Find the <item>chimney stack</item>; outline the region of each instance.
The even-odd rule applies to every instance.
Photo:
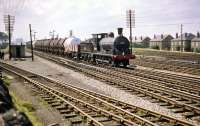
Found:
[[[178,38],[178,33],[176,33],[176,38]]]
[[[135,35],[135,40],[137,40],[137,37]]]
[[[164,37],[162,33],[161,35],[161,39],[165,38]]]
[[[154,39],[156,39],[156,35],[154,33]]]
[[[121,36],[122,36],[123,30],[123,28],[118,28],[118,35]]]
[[[143,39],[142,35],[141,37],[141,41]]]
[[[200,38],[200,33],[198,31],[197,34],[197,38]]]
[[[187,33],[185,33],[185,37],[187,37]]]

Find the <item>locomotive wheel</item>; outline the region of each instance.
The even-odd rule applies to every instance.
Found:
[[[123,63],[122,63],[124,67],[128,67],[127,66],[129,63],[129,61],[123,61]]]
[[[119,66],[119,62],[117,61],[112,61],[112,66],[114,67],[118,67]]]

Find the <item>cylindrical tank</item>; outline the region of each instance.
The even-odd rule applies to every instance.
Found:
[[[79,38],[72,36],[68,38],[63,44],[65,49],[64,52],[67,53],[78,52],[78,47],[80,44],[81,40]]]

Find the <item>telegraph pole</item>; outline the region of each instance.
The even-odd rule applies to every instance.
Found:
[[[127,18],[126,16],[127,20],[127,27],[129,28],[130,32],[130,36],[129,40],[130,38],[131,50],[130,49],[132,55],[133,50],[132,52],[132,44],[133,46],[132,39],[132,28],[135,27],[135,11],[133,10],[128,10],[126,14]]]
[[[185,51],[184,50],[183,43],[183,25],[181,23],[181,52]]]
[[[130,37],[131,49],[131,55],[132,53],[132,44],[133,46],[132,39],[132,25],[131,21],[132,23],[131,18],[132,18],[131,15],[131,10],[129,10],[129,14],[130,20],[129,18],[130,24]]]
[[[8,34],[9,46],[9,59],[10,61],[12,57],[11,50],[11,43],[12,33],[14,29],[15,16],[8,15],[4,15],[5,30],[6,30]]]
[[[11,60],[11,28],[10,19],[10,15],[8,15],[8,29],[9,43],[9,60]]]
[[[32,35],[31,23],[30,25],[29,23],[30,36],[31,45],[31,49],[32,61],[34,61],[33,50]]]

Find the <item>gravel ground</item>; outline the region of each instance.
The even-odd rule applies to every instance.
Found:
[[[54,109],[47,105],[43,102],[42,102],[41,98],[37,97],[33,91],[32,91],[30,86],[23,84],[23,80],[20,80],[16,78],[13,78],[9,87],[9,90],[15,93],[15,94],[20,100],[25,101],[32,104],[36,110],[34,113],[34,114],[44,126],[49,126],[47,125],[58,123],[62,126],[62,125],[64,126],[65,121],[64,121],[62,117],[58,112],[59,111],[54,110]]]
[[[21,68],[35,72],[44,75],[46,75],[52,78],[61,80],[83,88],[107,95],[128,103],[145,108],[151,110],[161,113],[171,116],[181,119],[185,119],[180,115],[182,114],[175,114],[170,110],[160,106],[158,104],[152,103],[149,101],[137,96],[121,90],[104,83],[88,77],[84,75],[69,69],[63,67],[56,64],[35,56],[35,60],[33,63],[30,59],[26,59],[26,61],[19,61],[9,62],[12,64]]]

